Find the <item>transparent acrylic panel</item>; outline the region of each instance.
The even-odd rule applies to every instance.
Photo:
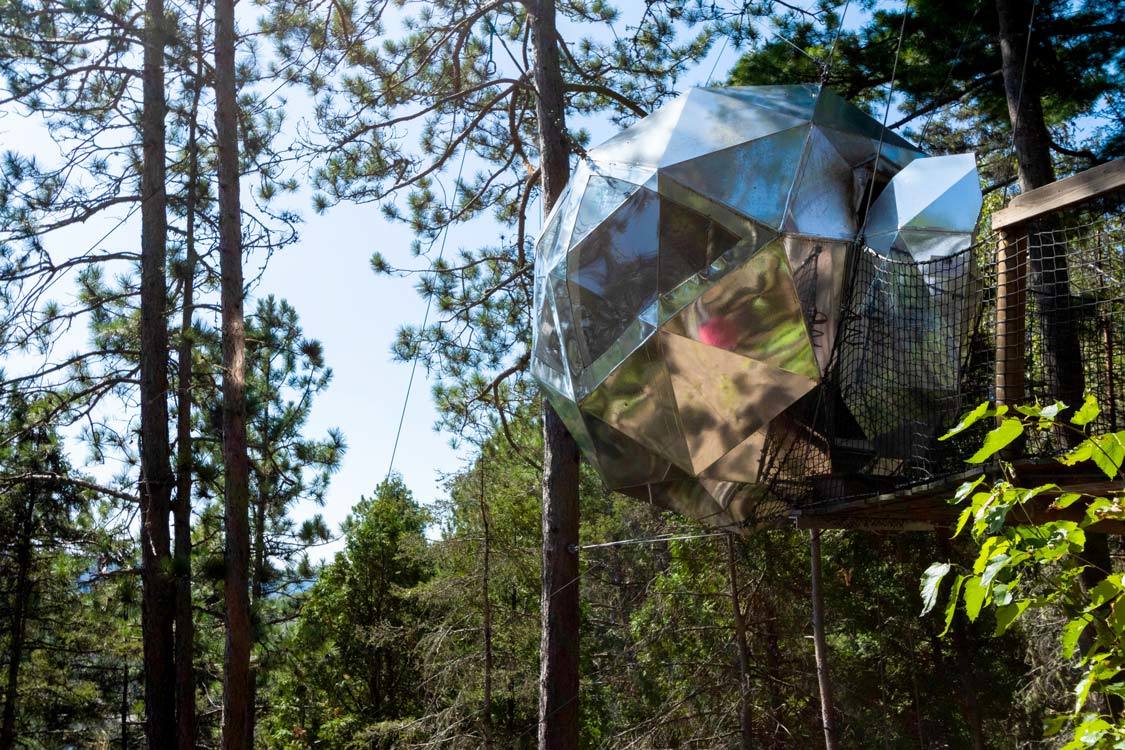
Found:
[[[635,193],[568,254],[569,297],[573,313],[585,345],[584,353],[592,362],[603,354],[646,307],[656,300],[659,200],[655,193],[642,189]]]
[[[819,378],[819,371],[782,242],[776,240],[763,248],[741,267],[729,273],[662,326],[664,330],[813,379]]]
[[[676,403],[666,368],[661,360],[659,347],[651,340],[630,356],[593,391],[580,402],[581,411],[601,420],[687,471],[691,471],[691,463],[676,414]]]
[[[587,182],[577,208],[574,226],[570,238],[570,246],[572,247],[583,239],[615,210],[621,206],[633,193],[640,189],[639,185],[614,178],[593,174]]]
[[[662,197],[660,201],[658,279],[660,293],[671,290],[695,273],[709,266],[728,251],[739,241],[739,237],[729,232],[709,217]]]
[[[661,174],[772,229],[779,228],[783,221],[787,197],[794,182],[810,126],[802,125],[663,169]]]
[[[849,240],[854,238],[857,232],[851,194],[853,173],[851,167],[840,155],[819,129],[815,127],[810,132],[799,178],[790,197],[785,224],[785,231],[804,235]]]
[[[816,386],[815,380],[673,334],[662,332],[660,339],[685,438],[691,455],[693,472],[701,472]]]
[[[568,398],[574,398],[571,394],[571,385],[566,375],[559,371],[549,367],[539,358],[533,357],[531,364],[531,372],[540,386],[557,392]]]
[[[766,102],[763,96],[756,101],[748,96],[732,96],[718,89],[704,89],[696,88],[688,92],[684,108],[659,163],[663,168],[749,141],[766,138],[774,133],[799,126],[808,121],[804,118],[793,116],[778,108],[767,106],[758,106],[758,102]]]

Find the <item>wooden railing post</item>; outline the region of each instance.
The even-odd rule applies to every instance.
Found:
[[[997,250],[996,335],[995,376],[995,400],[997,404],[1016,405],[1025,401],[1026,346],[1027,258],[1027,232],[1018,225],[1005,228],[999,232]]]

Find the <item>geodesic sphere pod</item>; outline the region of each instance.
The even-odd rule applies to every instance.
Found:
[[[693,89],[589,152],[547,220],[536,250],[532,371],[585,454],[610,487],[714,525],[753,523],[784,509],[768,482],[778,466],[798,475],[799,455],[829,467],[830,443],[814,420],[786,414],[794,404],[812,399],[835,362],[849,258],[869,188],[892,184],[899,171],[923,157],[922,152],[831,92],[817,85]],[[909,247],[919,226],[895,227],[895,242]],[[894,430],[867,419],[871,439]]]

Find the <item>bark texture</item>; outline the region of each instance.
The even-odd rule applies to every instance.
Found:
[[[145,732],[149,748],[172,748],[177,740],[175,692],[168,687],[175,684],[174,640],[175,584],[172,574],[170,516],[174,479],[170,459],[168,395],[168,358],[166,252],[165,118],[164,55],[166,36],[163,0],[146,0],[143,72],[141,211],[140,357],[140,476],[143,658],[145,695]]]
[[[737,543],[733,533],[727,535],[728,569],[729,590],[731,601],[734,624],[734,634],[738,656],[740,687],[740,708],[739,712],[741,745],[742,750],[750,750],[754,747],[753,722],[753,706],[750,693],[750,659],[744,611],[742,605],[737,573]]]
[[[176,503],[173,509],[174,531],[174,552],[176,574],[175,635],[177,730],[177,746],[179,750],[193,750],[195,745],[196,719],[194,657],[194,628],[191,583],[191,510],[193,455],[191,424],[192,409],[193,347],[194,286],[197,261],[195,234],[198,186],[199,182],[198,121],[199,104],[203,85],[202,20],[203,2],[199,3],[196,19],[195,49],[197,53],[187,147],[188,169],[186,202],[185,257],[177,370],[178,388],[176,479]]]
[[[0,720],[0,750],[11,750],[15,747],[17,706],[19,691],[19,671],[22,663],[26,630],[27,608],[31,595],[31,581],[32,545],[34,532],[35,490],[30,485],[25,490],[27,494],[19,522],[18,542],[15,551],[16,564],[15,599],[8,628],[7,670],[5,682],[2,720]]]
[[[820,530],[811,530],[810,536],[812,621],[814,649],[826,750],[837,750],[838,746],[834,716],[835,712],[832,685],[830,676],[824,627],[824,609],[822,585],[820,534]]]
[[[1034,40],[1028,39],[1028,28],[1033,22],[1034,4],[1025,0],[995,0],[998,22],[1002,72],[1021,189],[1025,192],[1054,182],[1056,178],[1050,151],[1050,135],[1045,121],[1040,90],[1032,62],[1036,56]],[[1069,307],[1070,293],[1069,272],[1065,245],[1029,243],[1030,287],[1039,299],[1043,324],[1043,366],[1049,382],[1056,387],[1058,399],[1073,407],[1081,403],[1084,393],[1084,380],[1076,321]]]
[[[576,750],[579,738],[579,593],[577,548],[579,523],[579,454],[575,441],[549,403],[543,406],[544,441],[542,530],[543,539],[538,746],[540,750]],[[554,4],[548,0],[529,2],[531,41],[535,56],[533,75],[537,94],[536,107],[540,145],[540,160],[544,212],[549,211],[561,194],[570,176],[565,126],[564,87],[560,68]]]
[[[249,473],[246,424],[244,303],[239,192],[239,155],[235,65],[235,37],[233,0],[215,0],[215,52],[216,136],[218,153],[219,241],[222,319],[224,506],[226,537],[225,599],[226,629],[224,668],[224,707],[223,750],[244,750],[248,749],[252,710],[250,676],[251,629],[249,593],[249,528],[248,519]]]

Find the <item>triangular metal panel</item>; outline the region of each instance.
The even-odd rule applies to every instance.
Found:
[[[597,459],[601,475],[611,489],[619,489],[665,481],[674,477],[683,477],[684,473],[670,462],[600,419],[586,415],[585,420],[597,450]]]
[[[659,164],[663,168],[750,141],[759,139],[807,123],[807,117],[794,117],[777,107],[769,105],[769,97],[758,97],[758,101],[767,106],[747,106],[748,96],[732,96],[717,89],[696,88],[689,92],[677,126],[674,130]]]
[[[799,84],[797,85],[768,85],[740,87],[736,86],[715,87],[704,90],[735,99],[747,104],[800,121],[809,121],[813,118],[820,88],[819,84]]]
[[[875,119],[828,88],[822,86],[818,97],[813,118],[815,124],[864,136],[874,141],[879,141],[881,132],[884,148],[917,150],[915,146],[891,130],[885,128]]]
[[[668,142],[679,121],[687,100],[688,94],[684,94],[589,151],[591,158],[598,162],[617,162],[655,166],[659,164],[667,149]]]
[[[757,482],[760,475],[761,463],[768,432],[768,426],[754,432],[732,448],[702,472],[702,476],[730,481]]]
[[[803,235],[847,240],[854,238],[857,230],[851,197],[853,170],[818,127],[813,127],[809,135],[807,149],[801,164],[801,172],[790,195],[784,226],[785,231]]]
[[[642,186],[616,178],[594,174],[589,177],[577,207],[573,229],[568,244],[572,247],[583,239],[640,188]]]
[[[798,164],[810,128],[807,124],[788,129],[697,158],[661,169],[661,173],[697,192],[775,230],[781,226],[784,218],[787,197],[796,176],[794,167]]]
[[[664,330],[774,366],[814,380],[819,377],[819,370],[782,242],[775,240],[764,247],[742,266],[731,272],[661,326]]]
[[[693,472],[700,473],[815,387],[816,381],[700,342],[661,331],[660,341],[674,394],[680,422],[691,456]]]
[[[567,275],[569,299],[583,342],[584,361],[592,362],[602,356],[640,313],[656,301],[658,288],[657,272],[659,195],[645,189],[638,189],[583,240],[571,249],[567,257]]]
[[[676,414],[676,404],[668,374],[655,341],[650,340],[631,355],[596,388],[579,403],[584,413],[601,420],[687,471],[691,472],[691,461]]]

